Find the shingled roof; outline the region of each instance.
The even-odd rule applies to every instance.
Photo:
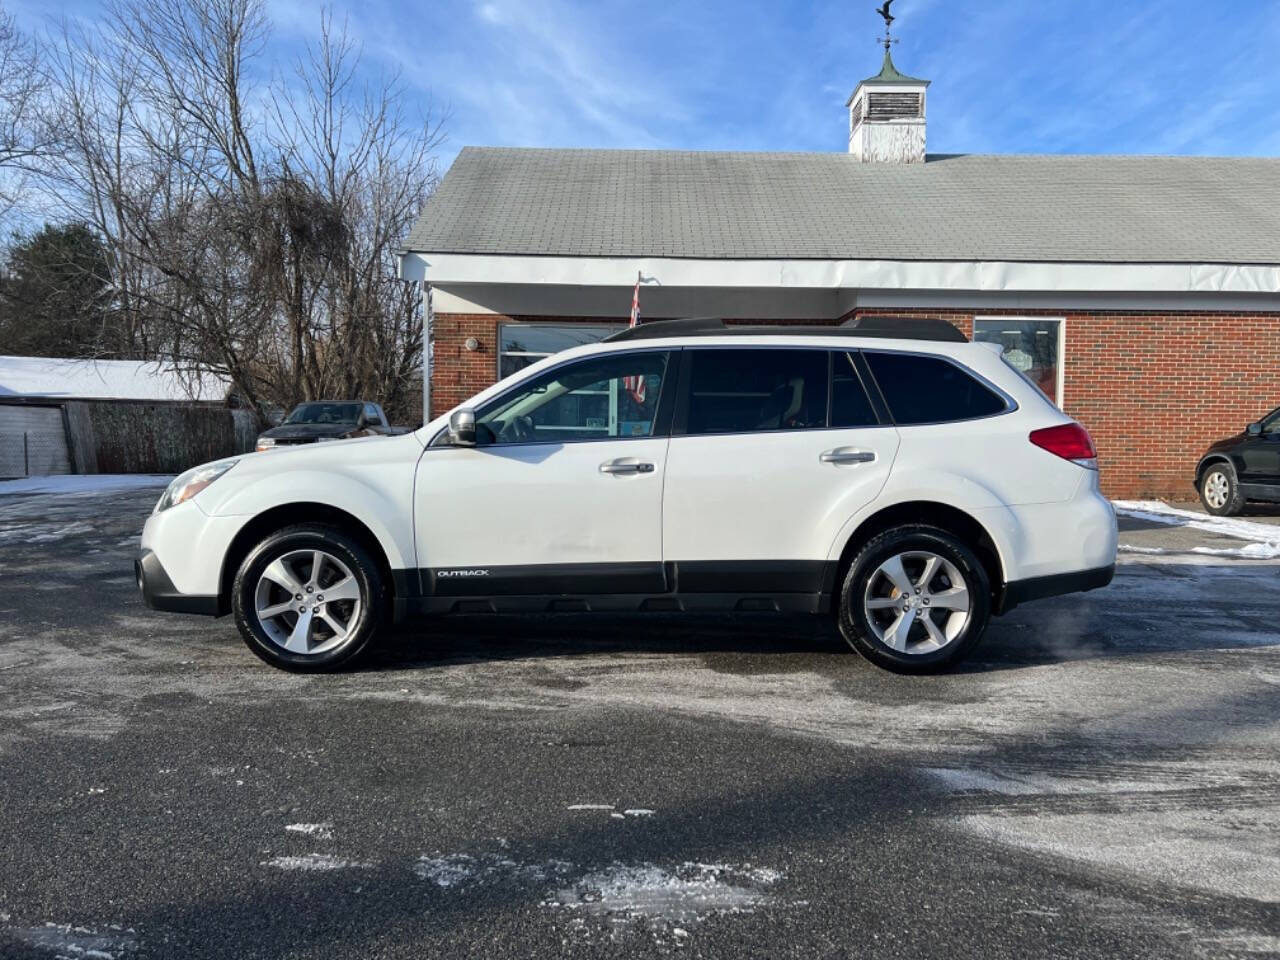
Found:
[[[775,259],[1280,264],[1280,159],[1111,156],[936,156],[916,165],[864,164],[845,154],[486,148],[463,148],[404,243],[408,252],[583,257],[660,257],[714,259]]]

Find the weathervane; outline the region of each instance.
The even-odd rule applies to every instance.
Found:
[[[887,55],[890,51],[891,45],[899,42],[898,40],[891,37],[890,30],[891,25],[896,18],[890,13],[890,8],[894,0],[886,0],[882,7],[876,8],[876,12],[885,20],[885,34],[883,39],[878,39],[877,42],[883,44]]]

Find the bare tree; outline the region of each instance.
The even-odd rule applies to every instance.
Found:
[[[63,173],[50,179],[69,214],[79,210],[109,246],[115,301],[136,348],[196,373],[213,372],[230,377],[243,399],[265,419],[272,408],[324,396],[369,396],[400,415],[416,410],[411,384],[422,360],[421,304],[415,288],[396,279],[396,247],[437,181],[432,154],[441,141],[441,126],[429,116],[409,121],[398,77],[359,85],[359,48],[322,13],[320,37],[297,66],[293,83],[267,82],[258,62],[269,27],[260,0],[115,0],[100,37],[64,26],[51,64],[60,99]]]
[[[42,159],[46,156],[50,142],[46,97],[47,78],[39,43],[19,30],[12,15],[0,6],[0,171],[5,179],[0,191],[0,202],[11,205],[25,178],[43,171]]]

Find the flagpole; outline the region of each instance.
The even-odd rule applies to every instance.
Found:
[[[432,296],[432,291],[430,283],[424,279],[422,285],[424,323],[423,338],[423,424],[429,423],[432,418],[431,413],[432,333],[434,324]]]

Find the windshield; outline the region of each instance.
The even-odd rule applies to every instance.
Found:
[[[361,408],[361,404],[351,403],[306,403],[298,406],[291,412],[284,422],[288,424],[353,424],[357,422]]]

